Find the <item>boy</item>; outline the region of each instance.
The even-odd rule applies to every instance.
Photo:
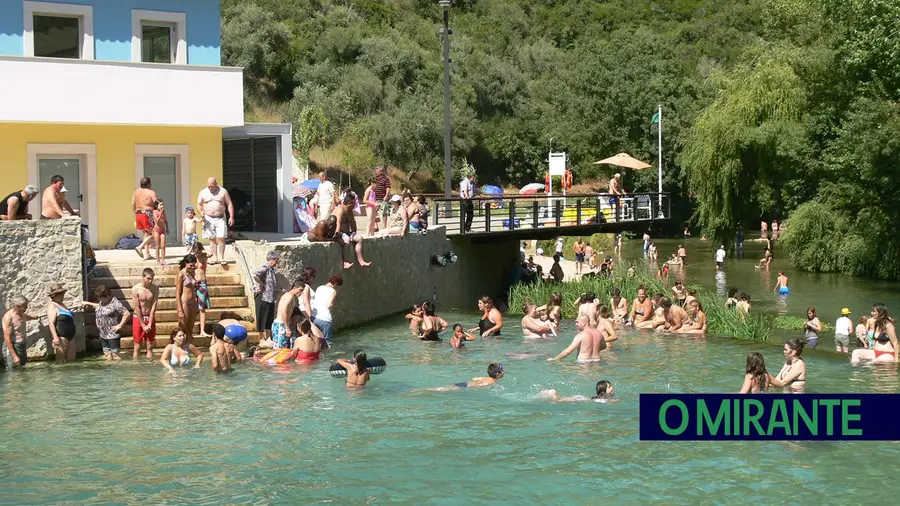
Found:
[[[213,328],[212,340],[209,349],[212,360],[213,369],[218,372],[227,372],[231,370],[232,360],[239,361],[242,359],[241,355],[237,352],[230,338],[226,336],[226,328],[220,324],[216,324]]]
[[[451,347],[455,349],[461,348],[465,346],[466,341],[472,341],[477,338],[473,335],[465,332],[462,325],[457,323],[453,327],[453,335],[450,340]]]
[[[189,251],[198,241],[198,236],[196,232],[196,224],[201,220],[195,216],[195,212],[193,206],[187,206],[185,210],[185,217],[183,221],[183,244]]]
[[[448,387],[440,387],[429,390],[436,391],[444,391],[455,390],[463,388],[475,388],[486,387],[495,384],[498,380],[504,376],[504,372],[502,363],[493,363],[488,366],[488,377],[474,377],[471,381],[458,383]]]

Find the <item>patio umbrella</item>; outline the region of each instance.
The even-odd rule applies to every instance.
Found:
[[[619,153],[611,157],[595,162],[593,164],[607,164],[634,169],[642,169],[651,168],[651,165],[636,159],[625,153]]]
[[[297,182],[292,183],[293,195],[294,198],[306,198],[312,194],[312,190],[305,186]]]
[[[492,185],[486,185],[481,188],[482,193],[494,195],[500,195],[504,192],[503,191],[502,189],[496,186]]]
[[[532,194],[536,193],[545,189],[545,183],[531,183],[526,185],[520,189],[519,193],[523,195]]]
[[[316,190],[322,182],[318,179],[310,179],[301,183],[301,185],[311,190]]]

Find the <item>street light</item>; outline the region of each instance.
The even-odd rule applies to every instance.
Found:
[[[452,176],[451,163],[451,106],[450,83],[450,46],[449,11],[451,4],[451,0],[439,0],[439,4],[443,10],[443,49],[444,71],[444,161],[445,183],[444,188],[445,194],[445,198],[451,198],[451,193]]]

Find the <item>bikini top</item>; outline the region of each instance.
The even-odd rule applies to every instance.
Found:
[[[888,336],[885,332],[881,332],[875,339],[877,342],[882,343],[889,343],[890,341],[889,337]]]
[[[186,271],[185,274],[183,282],[183,286],[186,287],[192,287],[195,285],[195,281]]]
[[[178,358],[176,352],[177,347],[173,347],[170,358],[170,364],[174,366],[175,365],[189,365],[191,357],[190,358],[190,353],[189,349],[181,348],[186,353],[186,357],[184,363],[180,363]]]

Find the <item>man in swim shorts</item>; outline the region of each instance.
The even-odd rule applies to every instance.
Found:
[[[273,349],[292,349],[294,337],[292,329],[290,324],[294,309],[296,308],[298,302],[297,298],[303,291],[305,287],[305,283],[298,278],[294,280],[292,287],[289,291],[283,294],[279,300],[275,319],[272,325]]]
[[[225,266],[225,240],[227,236],[227,228],[234,226],[234,206],[227,190],[219,186],[215,177],[210,177],[207,182],[207,187],[199,192],[196,209],[203,218],[203,238],[210,240],[211,257],[210,264],[219,263]],[[227,212],[227,227],[226,224],[226,210]]]
[[[144,236],[139,246],[135,248],[135,252],[143,259],[150,259],[150,243],[152,239],[152,232],[155,226],[154,215],[154,204],[158,199],[156,192],[151,187],[151,179],[148,177],[143,177],[140,181],[140,187],[133,193],[132,206],[135,218],[135,228]]]
[[[583,270],[583,266],[585,258],[585,243],[583,242],[583,238],[579,237],[577,241],[573,245],[573,251],[575,255],[576,269],[576,275],[582,274]]]
[[[559,360],[568,356],[577,349],[579,350],[578,359],[579,362],[595,361],[600,359],[600,351],[605,350],[607,346],[604,338],[600,331],[590,325],[589,317],[581,314],[576,320],[576,326],[579,331],[570,345],[555,357],[548,359],[548,361],[552,361]]]
[[[780,295],[789,295],[788,278],[783,272],[779,272],[776,282],[775,290],[774,291]]]
[[[131,288],[133,314],[132,325],[133,347],[133,359],[137,360],[142,343],[145,343],[146,357],[152,360],[152,348],[156,333],[156,313],[159,294],[159,287],[153,283],[155,276],[153,269],[145,268],[142,272],[142,281]]]

